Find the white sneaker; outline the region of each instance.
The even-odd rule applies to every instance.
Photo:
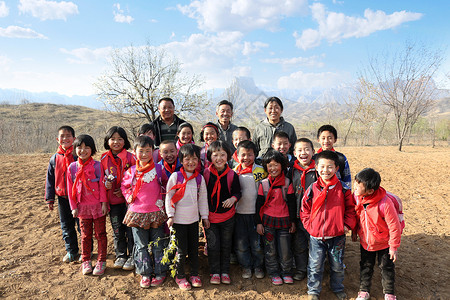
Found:
[[[366,300],[370,299],[370,295],[369,292],[360,291],[360,293],[359,291],[356,299],[357,300]]]
[[[131,257],[129,257],[123,265],[123,269],[129,271],[134,270],[135,267],[133,258]]]
[[[120,269],[123,268],[123,267],[127,260],[128,259],[120,257],[116,259],[114,263],[114,268]]]

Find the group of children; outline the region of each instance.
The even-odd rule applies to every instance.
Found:
[[[104,152],[99,163],[91,158],[96,152],[94,140],[88,135],[75,136],[74,130],[67,125],[58,129],[59,151],[51,158],[47,173],[46,196],[49,209],[53,209],[54,195],[58,195],[58,205],[66,251],[63,262],[76,261],[79,252],[76,229],[78,223],[81,230],[81,257],[83,274],[103,275],[106,267],[106,216],[109,212],[114,237],[115,261],[113,267],[134,270],[141,276],[140,287],[158,286],[164,282],[169,266],[162,262],[164,249],[167,245],[168,228],[173,228],[177,243],[176,282],[182,291],[201,286],[198,255],[200,219],[206,238],[205,252],[208,256],[211,284],[230,284],[230,257],[233,252],[242,268],[242,278],[263,278],[266,271],[273,285],[289,284],[307,277],[308,299],[319,299],[326,257],[330,267],[330,288],[340,300],[348,298],[343,288],[345,236],[351,229],[353,241],[359,234],[361,246],[361,276],[358,300],[368,299],[376,256],[382,271],[385,299],[394,299],[394,263],[400,243],[401,226],[394,205],[380,184],[380,175],[372,169],[364,169],[355,176],[353,196],[350,189],[351,179],[347,158],[332,148],[337,138],[336,128],[326,124],[318,130],[317,138],[321,147],[315,154],[313,142],[305,138],[298,139],[293,146],[293,156],[289,153],[291,146],[288,135],[281,131],[275,132],[271,149],[260,156],[247,128],[239,126],[233,133],[233,143],[237,150],[233,153],[225,142],[218,140],[218,127],[213,123],[206,123],[201,132],[202,148],[194,144],[194,128],[187,122],[179,126],[176,141],[163,141],[155,151],[153,127],[147,124],[142,127],[134,143],[133,153],[128,151],[131,146],[124,128],[115,126],[109,129],[104,139]],[[93,270],[91,260],[93,231],[99,244],[97,262]],[[189,278],[185,269],[189,260]]]

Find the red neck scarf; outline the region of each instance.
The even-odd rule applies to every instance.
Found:
[[[63,148],[60,144],[57,151],[58,154],[63,154],[64,156],[64,164],[61,166],[64,173],[68,170],[67,169],[72,162],[74,162],[73,154],[73,146],[72,146],[65,150]]]
[[[141,188],[143,183],[143,179],[144,175],[150,171],[155,167],[153,159],[151,158],[149,162],[144,166],[140,168],[140,162],[138,159],[136,162],[136,184],[133,191],[132,198],[132,202],[134,201]]]
[[[321,147],[317,152],[318,153],[322,153],[320,152],[324,151]],[[335,150],[333,146],[332,149],[329,150],[335,152]]]
[[[316,161],[312,160],[311,161],[307,168],[305,170],[299,163],[297,159],[294,163],[294,168],[302,172],[301,177],[301,185],[303,190],[306,190],[305,184],[306,173],[310,170],[314,168],[315,168],[315,162]]]
[[[115,157],[111,150],[108,151],[107,154],[113,164],[116,168],[116,172],[117,172],[116,176],[116,180],[117,184],[120,184],[123,175],[123,171],[125,167],[127,157],[127,151],[124,147],[117,155],[118,158],[119,156],[119,162],[117,162]]]
[[[181,143],[180,139],[179,138],[177,141],[177,149],[182,148],[180,147],[186,144]],[[192,140],[188,143],[195,144],[193,140]]]
[[[177,160],[175,160],[175,161],[172,165],[171,167],[164,159],[163,163],[166,170],[170,172],[170,174],[174,173],[176,169],[177,164]]]
[[[373,194],[365,196],[358,196],[358,203],[356,207],[356,211],[359,212],[363,210],[363,206],[367,204],[373,204],[377,203],[386,196],[386,191],[383,187],[379,187]]]
[[[180,170],[183,176],[184,180],[184,182],[183,183],[174,185],[171,189],[171,190],[175,189],[176,191],[172,198],[171,199],[171,204],[174,208],[174,204],[178,202],[178,201],[182,199],[185,193],[186,186],[189,180],[191,180],[195,178],[199,175],[199,173],[196,169],[193,174],[188,178],[183,166]]]
[[[225,169],[222,174],[219,175],[217,169],[212,165],[209,166],[210,173],[216,176],[218,178],[217,179],[213,188],[212,194],[211,195],[211,200],[216,193],[217,193],[217,199],[216,212],[219,206],[220,200],[221,186],[220,179],[225,176],[231,170],[227,164],[225,166]]]
[[[243,168],[241,163],[237,166],[236,171],[236,173],[239,175],[250,173],[252,173],[253,165],[252,163],[249,167]]]
[[[313,203],[311,211],[311,220],[313,220],[324,203],[328,192],[328,187],[336,185],[339,181],[339,180],[335,174],[331,179],[329,183],[325,183],[320,176],[317,181],[320,186],[324,188],[323,189],[317,197]]]
[[[232,157],[235,161],[239,163],[240,162],[237,155],[237,150],[233,153]]]
[[[86,166],[90,164],[93,160],[91,156],[87,161],[83,163],[83,162],[79,157],[77,162],[80,167],[77,171],[72,190],[72,198],[76,201],[77,201],[76,194],[77,190],[77,186],[80,181],[82,182],[86,189],[91,191],[92,193],[92,190],[87,183],[85,175],[85,170]]]
[[[261,219],[262,219],[265,208],[268,206],[270,201],[269,200],[272,196],[273,192],[273,188],[279,186],[280,186],[282,189],[285,184],[285,177],[284,172],[280,172],[282,173],[275,178],[274,177],[273,179],[271,175],[268,176],[270,187],[267,193],[267,196],[265,200],[264,204],[261,208],[259,214]]]

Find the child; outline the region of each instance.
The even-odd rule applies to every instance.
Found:
[[[327,255],[330,267],[330,287],[338,299],[348,299],[343,286],[344,276],[344,263],[345,233],[354,228],[356,223],[355,208],[350,191],[339,180],[336,175],[338,168],[339,159],[336,153],[329,150],[325,150],[317,155],[316,160],[316,167],[319,177],[317,181],[308,188],[302,200],[302,208],[300,214],[303,224],[310,236],[310,244],[308,270],[308,299],[319,299],[319,295],[321,291],[324,264]]]
[[[238,145],[241,141],[247,140],[251,140],[251,135],[249,130],[245,127],[238,127],[233,131],[232,136],[232,141],[235,148],[237,149]],[[237,154],[237,150],[232,154],[232,159],[228,162],[230,167],[233,169],[235,169],[239,163],[238,155]]]
[[[78,158],[73,153],[73,144],[75,137],[75,132],[73,128],[69,126],[61,126],[58,130],[58,136],[56,139],[59,145],[57,152],[50,159],[47,172],[45,190],[45,197],[49,210],[52,211],[54,206],[55,193],[58,199],[58,208],[62,232],[62,236],[65,243],[66,253],[62,261],[68,263],[76,260],[79,250],[75,226],[78,225],[78,219],[74,218],[72,215],[68,198],[68,192],[66,184],[67,180],[67,170],[70,164]]]
[[[338,165],[339,169],[336,174],[339,180],[345,184],[349,190],[351,187],[351,175],[349,166],[348,161],[344,154],[336,151],[333,147],[337,140],[337,130],[331,125],[324,125],[319,128],[317,135],[317,138],[319,143],[322,147],[316,152],[319,153],[325,150],[329,150],[334,151],[338,155],[339,161]]]
[[[104,149],[109,150],[101,155],[101,162],[103,179],[102,181],[105,185],[107,192],[107,197],[110,208],[110,219],[114,237],[114,244],[116,259],[113,266],[120,269],[129,270],[134,270],[134,263],[132,257],[133,241],[131,229],[123,224],[123,220],[127,210],[127,207],[125,199],[121,192],[120,187],[123,175],[131,166],[135,164],[135,159],[133,155],[127,151],[131,146],[126,133],[122,127],[114,126],[107,131],[104,141]]]
[[[294,154],[296,159],[291,170],[290,177],[292,180],[296,198],[296,205],[297,209],[296,216],[296,232],[293,236],[293,250],[296,268],[296,271],[294,275],[294,280],[302,280],[306,277],[308,260],[308,245],[309,237],[299,217],[301,205],[301,201],[305,192],[309,186],[317,180],[317,175],[315,167],[315,163],[312,157],[314,153],[313,142],[306,138],[301,138],[296,141],[294,148]]]
[[[172,173],[179,171],[182,166],[178,158],[176,143],[175,141],[165,140],[161,142],[160,147],[160,154],[162,158],[160,162],[157,164],[159,164],[164,167],[163,168],[168,178],[170,177]]]
[[[392,300],[396,299],[394,293],[395,271],[395,267],[394,263],[397,258],[397,249],[400,245],[401,239],[401,227],[397,212],[385,189],[380,187],[381,179],[380,174],[371,168],[364,169],[355,176],[354,191],[354,195],[356,202],[357,226],[352,235],[352,240],[357,241],[356,231],[359,236],[361,245],[360,250],[361,254],[360,271],[360,290],[356,299],[359,300],[366,300],[370,298],[371,281],[376,258],[378,255],[378,264],[381,268],[383,292],[386,300]]]
[[[209,167],[205,169],[203,174],[207,185],[210,227],[206,231],[206,235],[208,251],[208,259],[211,277],[210,284],[231,284],[229,273],[230,269],[230,256],[234,226],[235,203],[241,198],[241,189],[238,175],[228,167],[227,161],[231,158],[231,152],[226,143],[220,140],[209,144],[207,155],[207,159],[212,163]]]
[[[295,197],[293,187],[289,180],[285,175],[284,171],[287,167],[287,161],[284,155],[275,150],[271,149],[263,156],[263,166],[265,171],[269,174],[268,178],[262,180],[259,186],[256,204],[256,212],[255,217],[257,225],[257,233],[263,236],[265,257],[265,263],[267,272],[271,279],[272,284],[276,285],[287,284],[292,284],[293,280],[291,270],[293,263],[291,249],[291,238],[290,233],[295,233]]]
[[[96,154],[96,149],[94,141],[92,137],[88,135],[80,135],[74,142],[74,150],[78,158],[77,162],[72,162],[69,167],[67,179],[68,193],[70,205],[72,212],[74,218],[78,217],[80,221],[81,233],[82,261],[82,273],[85,275],[92,272],[93,275],[100,275],[104,274],[106,267],[107,246],[106,223],[106,215],[108,212],[108,206],[105,187],[101,180],[101,171],[100,162],[92,160],[92,156]],[[92,270],[91,255],[93,247],[92,242],[93,229],[95,228],[95,234],[98,244],[98,256],[96,265],[94,270]]]
[[[276,131],[273,136],[272,144],[271,146],[273,149],[278,151],[283,154],[286,158],[288,162],[288,166],[286,170],[286,174],[288,174],[294,162],[295,158],[295,157],[290,154],[289,153],[291,147],[291,143],[290,143],[288,134],[286,132],[282,131]]]
[[[200,153],[200,147],[192,144],[185,144],[180,148],[179,155],[181,161],[183,165],[180,171],[173,173],[169,179],[167,186],[168,192],[165,203],[167,214],[169,218],[167,222],[169,227],[173,226],[175,230],[178,257],[176,282],[181,290],[191,290],[191,285],[194,287],[201,287],[202,283],[198,273],[199,268],[198,251],[199,242],[198,239],[198,225],[199,213],[203,223],[204,228],[209,228],[208,213],[209,215],[207,191],[205,181],[203,177],[196,169],[199,163]],[[185,271],[186,255],[188,255],[190,262],[190,275],[189,280],[191,284],[186,280]]]
[[[164,209],[164,202],[162,192],[162,186],[166,186],[167,178],[162,170],[161,165],[154,163],[152,156],[154,144],[152,140],[147,136],[138,136],[135,141],[134,148],[137,160],[135,166],[133,166],[126,172],[122,181],[121,189],[123,194],[129,205],[123,223],[132,228],[134,243],[133,253],[136,271],[136,273],[141,275],[140,287],[145,288],[161,285],[165,279],[167,268],[161,261],[163,256],[163,249],[167,243],[161,240],[152,246],[153,255],[153,259],[151,259],[148,249],[149,242],[156,242],[160,238],[164,238],[164,225],[168,218]],[[151,273],[155,273],[155,277],[150,280]]]
[[[179,150],[180,149],[182,145],[187,144],[191,144],[189,143],[195,144],[194,141],[194,131],[192,126],[190,123],[184,122],[178,126],[176,137],[177,140],[176,145],[177,150]]]
[[[140,128],[138,132],[138,136],[140,136],[144,135],[150,137],[154,142],[155,140],[155,135],[156,137],[155,130],[153,124],[145,123]],[[159,152],[159,148],[155,148],[153,154],[153,159],[154,163],[157,163],[162,159]]]
[[[239,262],[243,269],[242,276],[245,280],[252,277],[252,267],[254,270],[256,278],[264,278],[263,264],[264,256],[263,249],[260,242],[260,237],[256,231],[256,225],[254,218],[256,211],[256,200],[258,192],[257,186],[261,180],[267,177],[267,174],[262,167],[254,163],[255,157],[257,150],[255,144],[249,140],[244,140],[237,145],[237,150],[240,163],[234,170],[239,176],[242,195],[240,201],[236,204],[235,225],[234,239],[235,251]]]
[[[206,169],[207,168],[209,167],[210,163],[207,158],[207,151],[209,146],[213,142],[218,140],[218,136],[219,132],[216,124],[212,123],[213,122],[208,122],[208,123],[204,125],[202,129],[200,134],[200,138],[201,142],[204,142],[204,146],[201,149],[201,154],[200,159],[202,164],[202,168]]]

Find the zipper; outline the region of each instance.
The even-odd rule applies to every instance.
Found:
[[[366,235],[366,242],[367,246],[369,244],[368,231],[368,218],[367,214],[366,207],[364,207],[365,219]]]
[[[325,238],[325,231],[326,215],[326,209],[327,199],[328,191],[327,189],[324,203],[324,214],[323,223],[322,236],[324,240]]]

